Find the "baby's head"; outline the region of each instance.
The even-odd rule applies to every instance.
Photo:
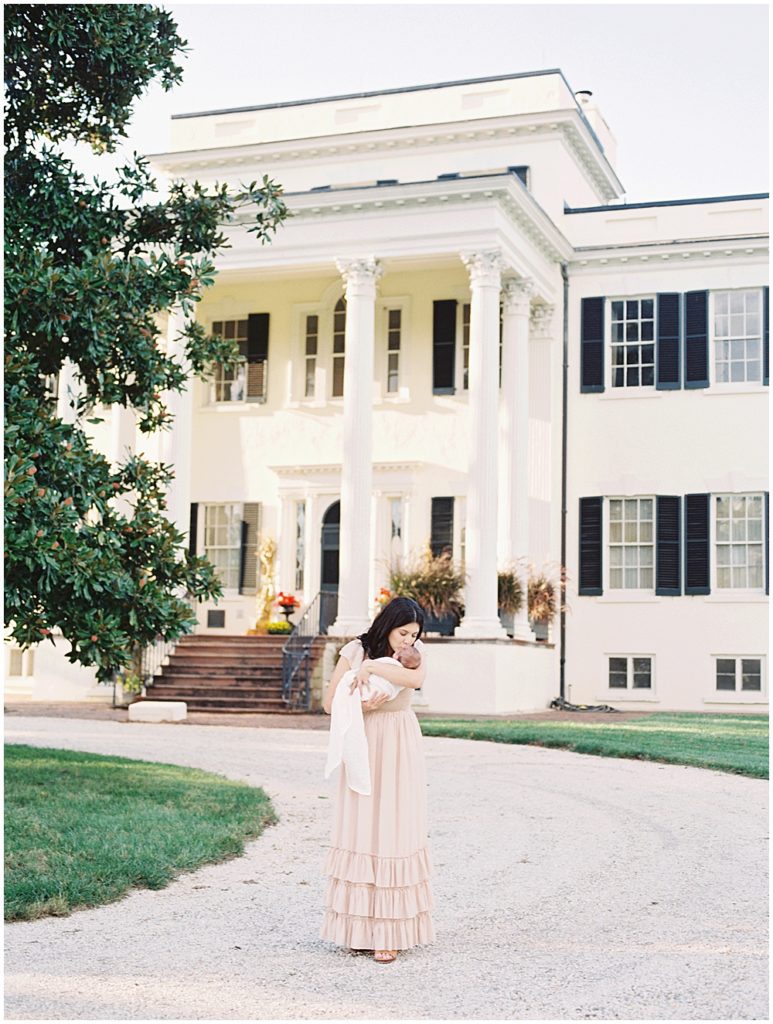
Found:
[[[395,654],[395,658],[400,662],[403,667],[410,669],[415,669],[421,664],[421,657],[419,652],[414,646],[408,646],[401,649]]]

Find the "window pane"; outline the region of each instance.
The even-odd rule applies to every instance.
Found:
[[[761,691],[761,661],[758,659],[742,659],[742,690]]]
[[[336,358],[333,362],[333,382],[332,393],[333,397],[341,397],[343,394],[344,378],[344,359],[340,358]]]
[[[651,688],[651,658],[633,658],[633,688]]]
[[[609,688],[627,688],[627,658],[615,657],[609,657]]]
[[[653,318],[654,314],[654,300],[650,298],[651,299],[643,299],[641,303],[641,314],[642,318]]]
[[[716,663],[717,667],[716,686],[718,690],[735,690],[735,659],[725,659],[719,658]]]

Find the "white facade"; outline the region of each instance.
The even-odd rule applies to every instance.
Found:
[[[309,602],[324,584],[323,525],[326,512],[340,500],[340,570],[337,635],[351,635],[368,625],[391,558],[419,553],[429,542],[447,539],[468,573],[464,618],[453,639],[430,646],[437,676],[424,695],[430,710],[487,713],[543,709],[559,692],[562,639],[567,700],[653,710],[731,710],[767,704],[765,491],[767,487],[767,386],[762,379],[762,306],[767,278],[767,196],[621,205],[613,136],[587,95],[575,96],[559,71],[176,118],[172,152],[153,158],[157,169],[172,176],[237,183],[269,175],[283,184],[292,215],[269,246],[259,247],[243,225],[230,230],[232,245],[219,260],[219,277],[198,308],[207,329],[233,331],[244,341],[262,313],[265,376],[193,384],[175,403],[176,428],[163,442],[135,438],[148,452],[179,467],[170,507],[186,532],[194,514],[196,547],[223,565],[228,589],[217,606],[199,608],[201,631],[240,634],[255,623],[255,592],[245,592],[239,532],[227,528],[250,517],[279,544],[276,587]],[[657,387],[654,379],[658,324],[644,325],[660,294],[707,293],[709,381],[702,386]],[[548,645],[537,643],[526,615],[519,616],[510,641],[497,615],[496,569],[518,562],[556,573],[562,558],[562,455],[566,427],[565,556],[568,607],[563,638],[556,618]],[[667,555],[682,563],[688,539],[685,529],[670,549],[654,531],[658,496],[683,497],[708,494],[712,533],[701,548],[691,518],[690,551],[708,552],[709,593],[656,594],[654,563]],[[600,592],[579,593],[579,499],[601,498]],[[583,299],[603,300],[603,389],[581,390]],[[640,382],[616,384],[617,332],[654,331],[651,353],[629,341],[624,357]],[[619,302],[635,301],[637,316],[618,322]],[[36,695],[35,673],[13,691]],[[610,516],[638,517],[613,529]],[[222,624],[208,626],[212,610],[224,613]],[[564,422],[563,385],[565,339],[567,387]]]

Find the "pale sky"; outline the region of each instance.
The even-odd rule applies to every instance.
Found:
[[[171,12],[191,50],[183,60],[184,83],[168,95],[155,87],[137,103],[129,147],[144,153],[164,151],[169,143],[169,118],[173,114],[327,96],[453,80],[560,68],[574,91],[589,88],[618,142],[617,170],[629,202],[768,192],[768,4],[609,4],[284,4],[280,5],[234,4],[162,4]]]

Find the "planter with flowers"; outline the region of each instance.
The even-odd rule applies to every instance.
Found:
[[[275,602],[282,610],[285,617],[285,622],[290,625],[290,616],[296,611],[300,604],[297,598],[293,595],[280,591]]]
[[[274,622],[270,622],[266,628],[269,635],[288,635],[293,632],[294,626],[288,621],[282,622],[276,621]]]

